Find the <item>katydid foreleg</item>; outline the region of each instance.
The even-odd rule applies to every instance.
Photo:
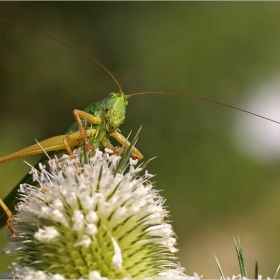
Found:
[[[88,140],[86,136],[85,137],[84,127],[81,120],[82,119],[91,123],[95,125],[97,125],[101,124],[102,121],[100,117],[92,115],[83,111],[75,109],[73,112],[74,117],[77,122],[79,129],[81,133],[81,136],[84,141],[86,150],[87,152],[91,151],[91,146],[88,142]]]

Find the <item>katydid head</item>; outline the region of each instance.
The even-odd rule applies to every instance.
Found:
[[[116,129],[124,122],[125,118],[126,107],[128,103],[127,99],[128,97],[122,93],[115,93],[113,92],[109,94],[109,96],[105,99],[104,106],[105,118],[107,122],[107,129],[114,130]]]

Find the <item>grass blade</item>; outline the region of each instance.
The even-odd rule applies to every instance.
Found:
[[[216,256],[214,255],[216,262],[218,266],[219,271],[223,280],[226,280],[225,276],[223,272],[220,264]]]
[[[131,143],[129,147],[126,151],[124,155],[122,157],[119,163],[115,172],[115,174],[120,173],[122,173],[126,167],[129,159],[131,155],[132,149],[135,145],[138,139],[140,132],[142,128],[142,125],[137,132]]]
[[[277,279],[278,274],[280,269],[280,264],[277,269],[273,278],[271,279]]]
[[[240,272],[242,276],[243,277],[249,278],[248,277],[246,266],[243,250],[241,244],[239,237],[238,240],[238,245],[237,243],[235,237],[234,239],[236,250],[237,255],[240,269]]]
[[[255,279],[258,279],[258,274],[259,276],[258,269],[258,262],[256,259],[255,270]]]

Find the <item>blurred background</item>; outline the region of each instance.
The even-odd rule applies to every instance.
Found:
[[[276,2],[81,2],[24,2],[0,2],[0,16],[26,24],[81,49],[98,60],[111,71],[127,94],[142,91],[169,91],[188,94],[211,99],[262,114],[280,121],[280,3]],[[195,272],[207,278],[218,278],[219,274],[214,258],[214,253],[220,261],[226,275],[238,274],[239,270],[232,237],[240,236],[244,251],[250,277],[254,276],[254,263],[258,258],[261,275],[273,277],[280,260],[280,203],[280,126],[250,115],[210,103],[174,96],[159,96],[147,95],[130,98],[125,122],[120,129],[125,136],[132,130],[134,134],[142,123],[143,127],[137,146],[147,159],[157,156],[149,165],[148,172],[156,174],[156,187],[166,199],[175,231],[179,239],[179,261],[189,275]],[[72,109],[85,109],[89,103],[103,99],[111,91],[119,90],[107,73],[87,58],[68,48],[22,27],[0,21],[0,157],[9,154],[34,143],[35,139],[41,140],[62,133],[73,120]],[[29,170],[28,166],[20,159],[0,165],[0,197],[4,198],[9,191]],[[4,255],[0,255],[0,272],[5,272],[9,259]],[[2,248],[7,240],[2,229],[0,240]],[[38,158],[30,157],[27,162],[35,164]]]

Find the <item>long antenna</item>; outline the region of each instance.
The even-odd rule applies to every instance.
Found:
[[[86,53],[81,50],[66,43],[49,35],[42,32],[22,23],[0,17],[0,20],[4,22],[10,23],[16,25],[22,26],[39,34],[44,37],[48,38],[59,43],[68,47],[80,53],[88,58],[93,61],[106,71],[111,77],[118,87],[119,88],[119,92],[122,93],[122,89],[118,81],[117,80],[109,70],[98,61]]]
[[[109,70],[98,61],[86,53],[81,50],[53,37],[38,30],[22,23],[15,21],[3,18],[0,17],[0,21],[6,22],[9,23],[16,25],[22,26],[39,34],[44,37],[48,38],[59,43],[68,47],[80,53],[86,57],[93,61],[108,73],[119,88],[119,92],[121,93],[123,92],[121,87],[118,81],[117,80]],[[205,101],[220,105],[237,110],[243,112],[250,114],[255,116],[275,123],[280,124],[280,122],[274,120],[255,113],[233,106],[220,102],[200,97],[177,93],[169,92],[139,92],[137,93],[133,93],[126,96],[130,97],[138,95],[148,95],[146,94],[155,95],[172,95],[185,97],[193,99]]]
[[[130,97],[138,95],[146,95],[148,94],[153,95],[151,94],[158,95],[172,95],[185,97],[193,99],[205,101],[220,105],[234,109],[240,111],[253,115],[258,117],[275,123],[280,124],[280,122],[274,120],[263,116],[240,108],[223,103],[216,101],[200,97],[184,94],[169,92],[140,92],[136,93],[133,93],[127,96]]]

